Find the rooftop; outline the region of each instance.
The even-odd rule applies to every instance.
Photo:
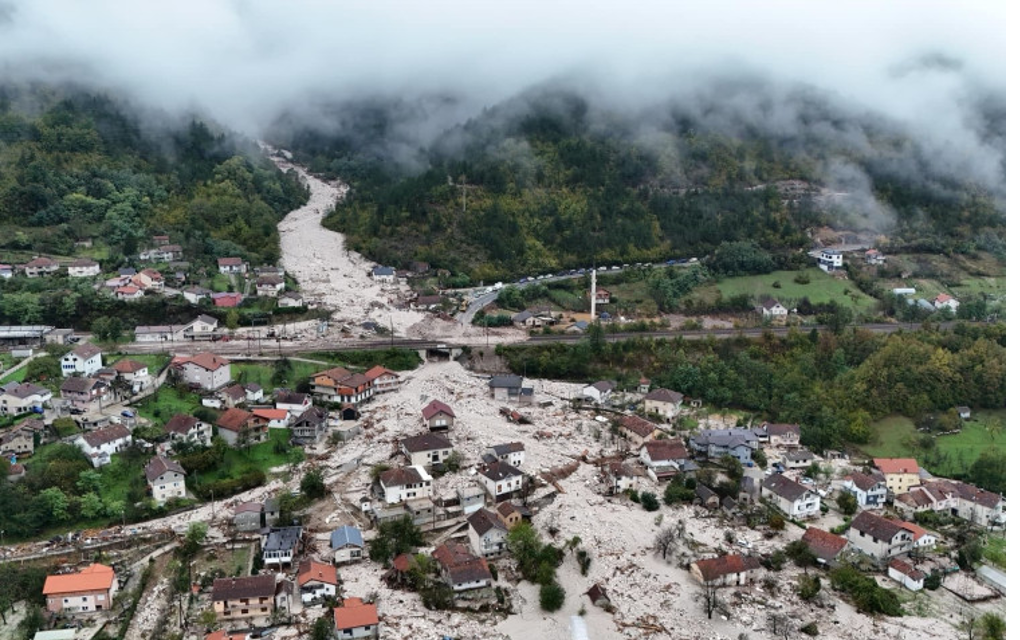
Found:
[[[423,434],[406,438],[400,442],[401,446],[407,451],[412,453],[448,449],[453,447],[452,443],[444,436],[436,433],[425,433]]]
[[[429,420],[436,415],[442,413],[451,417],[455,417],[453,410],[446,404],[438,400],[431,400],[422,410],[422,414],[425,420]]]
[[[705,582],[711,582],[725,575],[736,574],[760,568],[758,560],[748,556],[734,554],[697,561],[696,564]]]
[[[113,568],[100,564],[92,564],[77,573],[47,576],[43,589],[43,595],[55,595],[67,593],[107,590],[112,586],[115,579],[115,574]]]
[[[342,601],[342,606],[333,609],[335,625],[338,630],[350,629],[380,624],[376,604],[366,604],[359,598],[347,598]]]
[[[766,489],[775,494],[789,501],[793,502],[799,499],[806,494],[811,492],[811,489],[795,481],[788,478],[780,473],[774,473],[766,478],[762,483],[762,490]]]
[[[333,531],[330,538],[330,545],[333,550],[349,545],[364,547],[364,542],[361,531],[355,527],[344,525]]]
[[[851,524],[851,528],[862,532],[884,542],[891,542],[894,537],[901,531],[905,530],[913,536],[909,529],[906,529],[897,522],[880,516],[868,511],[863,511],[855,517]]]
[[[644,399],[646,400],[673,403],[673,404],[681,402],[685,396],[681,393],[665,388],[657,388],[646,395]]]
[[[297,582],[298,586],[303,586],[308,583],[314,581],[335,585],[339,584],[336,568],[329,564],[320,563],[313,560],[304,560],[299,564],[298,569]]]
[[[827,563],[831,563],[847,544],[848,540],[842,536],[814,527],[808,527],[801,539],[807,544],[810,551],[818,558],[826,561]]]
[[[187,473],[180,464],[173,460],[162,456],[156,456],[149,461],[144,468],[144,472],[147,480],[151,482],[157,479],[165,473],[170,472],[176,472],[186,477]]]
[[[265,574],[256,576],[233,578],[219,578],[214,580],[212,591],[212,600],[216,601],[237,600],[235,599],[266,597],[271,598],[275,595],[276,581],[276,576],[271,574]]]
[[[919,467],[916,459],[910,458],[874,458],[873,465],[885,474],[919,474]]]

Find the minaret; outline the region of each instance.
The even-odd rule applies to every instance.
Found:
[[[591,273],[591,288],[590,292],[591,308],[591,321],[595,322],[596,318],[596,270],[593,266]]]

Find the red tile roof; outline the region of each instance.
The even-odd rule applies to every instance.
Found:
[[[654,462],[659,461],[678,460],[688,458],[688,453],[681,439],[664,439],[662,440],[652,440],[642,445],[647,451],[649,459]]]
[[[359,598],[348,598],[342,601],[343,606],[334,608],[335,625],[338,630],[350,629],[379,624],[379,619],[376,604],[366,604]]]
[[[366,377],[373,381],[384,375],[390,375],[395,377],[399,377],[398,374],[380,365],[376,365],[364,373]]]
[[[808,527],[801,539],[807,544],[810,551],[817,557],[830,563],[841,552],[848,542],[846,538],[815,527]]]
[[[249,412],[236,408],[231,408],[224,412],[217,421],[217,426],[231,431],[238,432],[243,428],[252,416]]]
[[[316,581],[336,586],[338,582],[336,569],[331,565],[310,560],[306,560],[299,563],[297,583],[300,587],[312,581]]]
[[[456,417],[453,411],[449,406],[442,402],[437,400],[433,400],[422,409],[422,414],[425,420],[429,420],[436,415],[443,412],[451,417]]]
[[[889,561],[888,567],[901,573],[907,576],[911,579],[917,581],[923,580],[925,578],[925,574],[907,563],[903,559],[895,558]]]
[[[120,373],[135,373],[148,367],[145,364],[134,360],[126,359],[117,362],[113,365],[113,369]]]
[[[96,591],[105,591],[110,589],[115,579],[115,573],[111,567],[100,564],[92,564],[78,573],[47,576],[43,589],[43,595],[55,595],[69,593]]]
[[[180,360],[180,364],[185,364],[190,363],[210,371],[215,371],[224,366],[228,366],[230,361],[222,357],[212,353],[207,352],[203,352],[187,358]]]
[[[649,438],[658,429],[658,425],[639,416],[633,415],[628,415],[620,418],[619,423],[620,427],[635,434],[641,438]]]
[[[885,474],[919,474],[919,467],[917,461],[912,458],[873,458],[874,466]]]
[[[738,574],[743,572],[760,568],[759,562],[754,558],[742,555],[731,554],[724,556],[702,560],[695,563],[699,570],[704,581],[711,582],[725,575]]]

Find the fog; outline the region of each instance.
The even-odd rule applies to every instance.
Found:
[[[181,0],[171,3],[104,0],[0,0],[0,76],[12,80],[72,81],[119,93],[169,113],[201,113],[246,134],[258,135],[283,112],[312,124],[329,125],[322,106],[362,98],[441,96],[407,134],[425,145],[454,123],[532,87],[565,84],[634,115],[663,100],[715,103],[723,79],[743,83],[744,90],[725,92],[723,116],[702,107],[702,114],[730,127],[732,118],[746,118],[775,132],[802,126],[800,110],[788,100],[807,88],[850,113],[875,115],[905,128],[941,172],[963,174],[991,187],[1003,184],[1004,141],[988,132],[975,110],[1005,106],[1006,2],[873,1],[832,3],[807,0],[594,3],[558,1],[487,3],[460,1],[339,3],[326,0]]]

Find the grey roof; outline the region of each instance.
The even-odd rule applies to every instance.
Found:
[[[105,385],[106,383],[99,379],[84,377],[69,377],[61,384],[61,391],[84,393],[90,392],[97,385]]]
[[[393,267],[383,266],[377,266],[372,270],[372,274],[378,276],[391,276],[395,274],[395,271]]]
[[[793,502],[799,499],[805,494],[812,490],[796,482],[779,473],[776,473],[771,475],[763,481],[762,488],[776,494],[789,501]]]
[[[718,495],[708,487],[704,485],[699,483],[696,487],[695,492],[697,496],[703,503],[709,500],[714,497],[718,499]]]
[[[105,444],[113,442],[119,439],[130,438],[132,433],[123,425],[116,424],[109,427],[85,433],[80,436],[90,447],[95,448]]]
[[[14,396],[20,399],[24,399],[33,395],[40,395],[49,393],[49,390],[30,383],[19,383],[11,381],[2,387],[4,393],[8,395]]]
[[[784,452],[784,459],[801,462],[802,461],[810,461],[815,459],[814,455],[810,450],[804,449],[799,450]]]
[[[850,528],[860,531],[866,534],[888,543],[901,531],[910,531],[896,522],[895,522],[868,511],[863,511],[853,519]]]
[[[516,323],[519,322],[523,322],[533,317],[532,312],[526,310],[515,314],[511,317],[511,321]]]
[[[504,456],[516,452],[523,452],[525,449],[523,442],[511,442],[509,443],[498,444],[490,447],[496,456]]]
[[[451,449],[453,445],[447,438],[439,434],[430,432],[406,438],[401,441],[401,446],[407,451],[412,453],[447,449]]]
[[[335,550],[350,545],[364,548],[364,542],[361,531],[355,527],[344,525],[332,532],[330,539],[331,549]]]
[[[520,388],[523,383],[523,379],[521,376],[513,375],[495,375],[489,380],[489,388]]]
[[[519,469],[502,461],[497,461],[483,465],[479,470],[479,473],[490,480],[495,482],[503,480],[507,478],[525,475]]]
[[[692,444],[703,446],[715,445],[713,446],[732,448],[743,444],[753,449],[757,448],[758,441],[756,435],[751,430],[745,429],[720,429],[718,430],[703,430],[691,439]]]
[[[589,385],[602,393],[610,392],[616,387],[616,383],[612,381],[602,380]]]
[[[408,467],[402,467],[386,470],[379,475],[379,480],[382,485],[390,487],[421,483],[426,480],[413,465]]]
[[[644,399],[647,400],[674,403],[682,402],[684,395],[681,393],[665,388],[657,388],[646,395]]]
[[[302,527],[298,526],[284,527],[270,529],[263,551],[286,551],[295,549],[299,541],[302,534]]]

